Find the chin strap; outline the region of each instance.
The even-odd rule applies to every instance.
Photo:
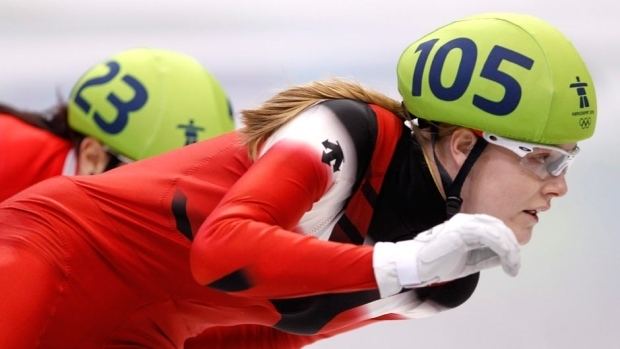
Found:
[[[423,126],[431,127],[432,133],[432,144],[433,156],[439,172],[443,187],[446,192],[446,208],[447,220],[459,213],[463,201],[460,195],[461,190],[465,179],[471,170],[474,164],[485,148],[488,142],[481,137],[478,137],[476,142],[456,176],[454,180],[450,177],[447,171],[438,159],[435,149],[436,139],[437,141],[438,130],[435,125],[428,123]]]
[[[459,212],[463,201],[460,194],[465,179],[475,163],[488,143],[483,138],[478,138],[476,142],[452,183],[446,188],[446,207],[447,219],[449,219]],[[445,173],[443,166],[436,160],[438,167],[442,168]]]
[[[449,174],[439,160],[436,154],[435,147],[438,133],[438,129],[436,125],[424,119],[419,118],[407,112],[405,116],[406,120],[422,129],[425,128],[431,128],[431,137],[433,156],[439,172],[443,187],[446,192],[446,208],[447,220],[459,213],[463,201],[460,195],[463,184],[467,176],[475,163],[489,142],[479,136],[474,146],[468,155],[465,161],[461,167],[454,180],[452,180]]]

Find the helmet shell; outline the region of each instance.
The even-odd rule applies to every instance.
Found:
[[[467,127],[490,132],[509,138],[541,144],[559,144],[572,143],[591,137],[594,131],[596,122],[596,97],[593,82],[585,64],[573,45],[557,30],[546,22],[528,15],[497,13],[469,17],[441,27],[413,43],[402,54],[397,65],[398,87],[406,108],[411,114],[424,119]]]
[[[171,51],[141,48],[122,52],[88,70],[74,86],[68,104],[68,119],[70,127],[74,130],[97,139],[114,151],[131,159],[139,160],[235,129],[228,100],[218,81],[197,61],[189,56]]]

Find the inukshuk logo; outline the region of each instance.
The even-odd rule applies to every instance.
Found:
[[[200,131],[204,131],[205,129],[206,128],[194,125],[194,120],[190,119],[188,124],[183,125],[183,124],[176,125],[178,129],[184,129],[185,136],[186,140],[185,141],[185,145],[187,145],[195,143],[198,141],[198,132]]]
[[[587,96],[585,87],[589,85],[585,82],[581,82],[579,77],[577,75],[576,79],[577,81],[568,85],[572,88],[575,88],[580,101],[579,100],[580,108],[585,108],[589,107],[589,102]]]
[[[578,76],[576,76],[576,82],[571,83],[569,86],[570,88],[574,88],[576,92],[579,99],[579,105],[580,109],[590,108],[590,104],[587,96],[586,87],[589,85],[585,82],[582,82]],[[579,117],[579,126],[583,129],[591,128],[592,120],[591,114],[595,114],[593,110],[581,110],[572,112],[572,115]]]

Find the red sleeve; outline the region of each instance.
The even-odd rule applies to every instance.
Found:
[[[240,348],[249,349],[299,349],[324,337],[319,335],[311,336],[304,336],[291,334],[280,331],[274,328],[257,325],[236,325],[238,326],[220,327],[213,327],[208,329],[199,335],[186,341],[184,345],[184,349],[236,349]]]
[[[256,325],[242,325],[223,327],[213,327],[206,330],[199,335],[187,340],[184,345],[184,349],[236,349],[240,348],[249,349],[299,349],[323,339],[329,338],[341,333],[348,332],[379,321],[392,319],[389,315],[377,318],[365,320],[335,331],[310,336],[304,335],[297,335],[283,332],[271,327]]]
[[[61,174],[66,157],[71,148],[70,142],[60,138],[45,130],[29,125],[13,116],[0,114],[0,202],[16,193],[42,180]]]
[[[327,191],[331,177],[331,168],[321,161],[321,156],[307,146],[282,141],[272,147],[264,156],[257,160],[229,191],[198,231],[191,250],[191,266],[193,275],[199,283],[250,297],[275,298],[299,297],[325,293],[349,292],[376,288],[372,265],[372,247],[338,243],[318,240],[314,237],[293,232],[302,215]]]

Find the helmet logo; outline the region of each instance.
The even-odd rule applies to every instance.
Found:
[[[122,77],[122,81],[134,91],[134,97],[127,101],[123,101],[114,92],[109,92],[106,99],[113,105],[117,112],[116,117],[113,121],[109,122],[104,119],[96,109],[94,112],[94,122],[105,132],[111,134],[118,134],[126,127],[129,120],[129,114],[142,108],[146,103],[148,99],[148,95],[145,86],[131,75],[126,74]],[[75,104],[86,114],[90,113],[91,105],[82,95],[85,89],[92,87],[106,84],[116,77],[120,71],[120,66],[116,61],[111,61],[105,64],[109,69],[108,73],[102,76],[92,78],[84,82],[78,90],[74,99]]]
[[[430,66],[428,81],[430,89],[433,95],[443,101],[454,101],[461,98],[466,92],[470,85],[478,56],[478,47],[472,39],[462,37],[454,39],[444,44],[436,50]],[[522,95],[522,87],[514,77],[500,69],[500,65],[505,61],[530,71],[535,61],[520,53],[499,45],[495,45],[485,60],[479,77],[494,82],[502,86],[504,90],[504,95],[500,101],[491,100],[477,94],[473,95],[472,104],[476,107],[490,114],[498,116],[504,116],[513,112],[519,105]],[[433,39],[422,43],[418,46],[415,52],[420,52],[413,72],[411,90],[412,96],[421,96],[423,74],[432,49],[439,39]],[[442,76],[448,55],[452,50],[460,50],[461,58],[456,69],[454,80],[450,86],[443,86],[442,81]]]
[[[200,131],[204,131],[205,129],[204,127],[196,126],[194,124],[194,120],[190,119],[188,124],[185,125],[181,124],[177,125],[177,128],[185,130],[184,134],[186,139],[185,141],[185,145],[196,143],[198,139],[198,132]]]
[[[587,87],[588,83],[580,81],[579,76],[576,76],[576,82],[570,83],[569,87],[575,89],[579,100],[579,105],[580,109],[590,108],[590,105],[585,87]],[[579,117],[578,123],[581,128],[585,130],[590,128],[592,124],[592,117],[591,115],[595,113],[593,110],[581,110],[572,112],[573,116]]]
[[[333,168],[333,172],[339,171],[341,165],[344,160],[344,155],[341,146],[337,140],[336,143],[332,143],[327,139],[321,143],[325,149],[322,154],[322,159],[321,157],[322,162]],[[332,167],[332,161],[334,162]],[[329,150],[329,152],[326,151]]]
[[[575,88],[578,96],[579,97],[579,101],[580,107],[581,109],[589,107],[589,102],[586,94],[586,90],[585,87],[589,85],[585,82],[581,82],[579,76],[576,77],[576,82],[570,84],[569,87],[571,88]]]
[[[579,124],[582,129],[586,129],[590,127],[592,122],[592,118],[588,116],[589,117],[583,117],[579,119]]]

